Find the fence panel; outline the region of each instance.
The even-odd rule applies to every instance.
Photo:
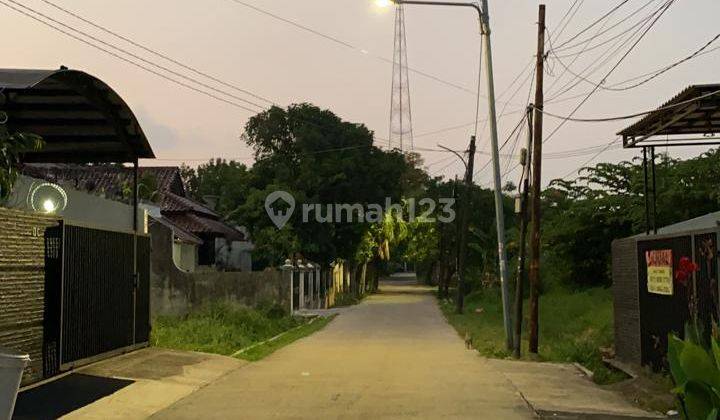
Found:
[[[687,287],[682,287],[676,284],[672,295],[664,295],[647,292],[648,274],[646,256],[646,251],[655,250],[672,250],[672,266],[677,268],[680,258],[685,257],[692,257],[692,238],[688,235],[675,237],[638,241],[637,245],[638,269],[638,279],[640,312],[642,365],[650,365],[655,371],[667,367],[666,353],[667,349],[667,337],[670,332],[682,335],[685,323],[689,318],[688,298],[689,296]]]

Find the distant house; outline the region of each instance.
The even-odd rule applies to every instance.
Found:
[[[151,223],[160,223],[172,230],[174,235],[173,258],[178,268],[187,271],[194,271],[198,266],[213,267],[221,270],[234,271],[251,271],[252,264],[251,253],[253,246],[247,237],[243,228],[234,226],[222,220],[220,215],[208,206],[188,197],[178,167],[144,167],[139,169],[140,187],[140,196],[146,198],[141,205],[147,212]],[[126,200],[129,194],[127,186],[131,184],[132,171],[128,168],[120,166],[109,166],[47,165],[26,165],[23,169],[23,174],[30,177],[68,186],[117,200]]]

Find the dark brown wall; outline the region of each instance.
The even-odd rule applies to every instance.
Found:
[[[178,269],[172,261],[172,233],[167,227],[155,222],[150,227],[152,245],[151,264],[151,312],[153,316],[162,315],[184,315],[205,305],[217,302],[227,302],[251,307],[263,303],[277,303],[290,310],[289,274],[276,270],[268,270],[261,272],[234,272],[202,271],[188,273]]]
[[[19,211],[0,208],[0,346],[6,347],[30,354],[32,360],[25,373],[23,384],[42,379],[42,365],[44,293],[44,233],[46,227],[57,225],[57,220],[53,218]]]
[[[617,358],[624,362],[639,365],[641,364],[640,314],[637,262],[637,247],[635,238],[626,238],[612,242],[612,288],[614,300],[615,349]]]

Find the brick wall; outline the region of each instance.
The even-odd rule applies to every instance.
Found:
[[[614,301],[614,324],[616,357],[621,361],[637,365],[641,364],[640,313],[638,277],[638,262],[636,241],[633,237],[617,240],[612,243],[612,289]]]
[[[56,225],[58,220],[46,216],[26,213],[21,211],[0,208],[0,346],[10,348],[30,354],[32,360],[23,377],[24,384],[42,379],[42,363],[44,292],[44,233],[46,227]]]

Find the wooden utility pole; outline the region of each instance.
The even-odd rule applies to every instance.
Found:
[[[520,359],[521,353],[521,345],[523,308],[524,286],[526,275],[525,265],[526,255],[526,243],[528,219],[528,209],[529,181],[531,174],[531,164],[532,160],[530,156],[532,146],[533,126],[533,109],[530,105],[527,110],[528,128],[528,132],[526,148],[522,152],[521,163],[523,167],[524,178],[522,179],[520,202],[520,237],[518,257],[518,265],[515,296],[514,307],[514,325],[513,356]]]
[[[476,146],[476,138],[472,135],[470,143],[468,161],[466,167],[466,171],[463,192],[461,196],[462,202],[462,207],[460,229],[460,241],[458,261],[458,277],[457,304],[457,313],[462,314],[464,305],[465,269],[465,263],[467,251],[468,218],[470,207],[470,203],[472,196],[472,189],[474,170],[474,157]]]
[[[530,301],[529,352],[538,354],[539,308],[540,270],[540,259],[541,245],[540,241],[541,225],[541,174],[543,131],[543,113],[544,97],[543,90],[545,43],[545,4],[539,6],[536,76],[536,90],[533,135],[534,133],[532,160],[532,190],[531,215],[532,229],[531,233],[529,274],[530,290]]]

